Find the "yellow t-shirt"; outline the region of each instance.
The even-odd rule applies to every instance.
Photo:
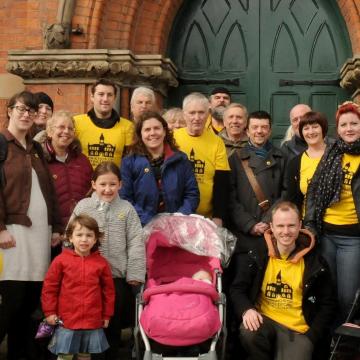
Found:
[[[290,262],[285,259],[270,258],[266,269],[261,290],[261,294],[257,306],[259,312],[278,323],[294,331],[301,333],[305,333],[309,328],[305,320],[302,309],[303,287],[303,277],[305,266],[303,257],[295,264]]]
[[[342,161],[342,170],[344,174],[343,182],[341,191],[340,196],[340,201],[327,208],[324,215],[324,221],[327,223],[337,225],[348,225],[355,224],[359,223],[356,211],[353,197],[351,188],[352,178],[359,168],[360,164],[360,155],[354,155],[344,154]]]
[[[302,210],[302,215],[304,219],[305,213],[306,194],[308,187],[309,184],[322,157],[318,158],[310,158],[305,151],[301,157],[300,172],[300,190],[304,197],[303,205]]]
[[[210,113],[206,121],[205,128],[212,131],[215,135],[214,129],[214,127],[218,134],[221,130],[223,130],[224,129],[224,125],[217,125],[213,126],[212,121],[212,117]]]
[[[213,188],[215,171],[220,170],[229,171],[230,169],[226,153],[225,146],[222,140],[211,131],[205,130],[201,136],[190,136],[187,132],[186,128],[180,128],[173,133],[176,141],[179,146],[181,151],[185,152],[192,163],[194,168],[194,172],[198,183],[200,194],[200,203],[197,209],[197,213],[210,218],[212,214],[212,208]]]
[[[93,123],[87,114],[82,114],[74,117],[75,123],[76,134],[81,144],[83,153],[88,157],[93,168],[103,161],[111,161],[120,167],[124,147],[130,145],[133,140],[134,127],[132,122],[122,117],[112,128],[106,129],[98,127]]]

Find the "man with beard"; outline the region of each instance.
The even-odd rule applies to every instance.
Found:
[[[231,96],[230,91],[223,87],[219,87],[214,89],[213,89],[209,98],[210,106],[210,113],[207,120],[206,124],[206,128],[211,129],[216,135],[224,128],[223,117],[223,113],[226,107],[230,104],[231,100]]]

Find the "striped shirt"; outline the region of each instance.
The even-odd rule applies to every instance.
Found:
[[[110,264],[113,278],[126,278],[127,281],[135,281],[144,282],[146,270],[145,259],[145,248],[143,232],[139,218],[133,206],[127,201],[122,199],[118,196],[110,202],[101,202],[95,191],[90,198],[86,198],[82,200],[76,205],[71,218],[80,214],[86,214],[97,220],[100,230],[104,233],[104,237],[101,242],[100,251]]]

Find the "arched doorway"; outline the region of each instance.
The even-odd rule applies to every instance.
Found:
[[[184,95],[192,91],[200,91],[207,94],[215,86],[224,85],[233,93],[233,100],[245,104],[251,111],[262,109],[270,112],[274,120],[273,135],[275,140],[280,138],[289,124],[288,115],[290,109],[294,104],[302,102],[310,104],[315,110],[325,112],[332,120],[338,104],[345,100],[348,96],[338,85],[340,69],[346,59],[352,56],[349,38],[346,27],[335,0],[186,0],[176,18],[170,36],[168,54],[178,68],[180,86],[169,94],[169,105],[179,104]]]

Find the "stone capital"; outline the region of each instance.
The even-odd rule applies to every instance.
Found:
[[[360,82],[360,54],[356,54],[353,58],[348,59],[343,66],[340,71],[340,75],[341,79],[340,85],[344,88],[351,92],[353,98],[359,96]]]
[[[177,74],[177,69],[170,59],[165,58],[161,55],[152,54],[146,55],[135,55],[131,51],[127,50],[89,49],[49,49],[47,50],[14,50],[8,52],[8,56],[7,71],[23,78],[25,84],[46,83],[90,83],[101,77],[110,78],[115,81],[121,86],[128,87],[134,87],[142,85],[149,85],[166,96],[169,87],[178,87]]]

